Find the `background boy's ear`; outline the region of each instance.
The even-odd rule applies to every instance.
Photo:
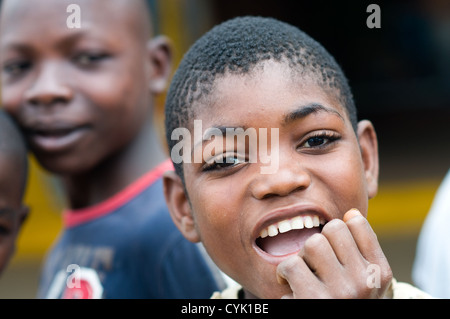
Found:
[[[195,226],[195,224],[188,199],[184,191],[184,187],[180,178],[174,171],[167,171],[163,177],[163,187],[165,199],[172,218],[175,224],[184,236],[187,239],[192,242],[200,242],[200,237]]]
[[[148,41],[147,46],[148,56],[150,61],[151,69],[150,80],[149,87],[152,93],[157,94],[162,93],[166,89],[172,70],[172,60],[173,56],[172,51],[173,51],[171,42],[167,37],[163,36],[158,36]]]
[[[378,150],[378,145],[375,130],[371,122],[366,120],[358,122],[358,128],[357,132],[364,166],[366,181],[367,181],[368,191],[369,198],[373,198],[377,194],[378,188],[379,165]]]

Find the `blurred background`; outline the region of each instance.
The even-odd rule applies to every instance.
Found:
[[[175,67],[192,43],[214,25],[235,16],[248,15],[270,16],[297,26],[317,40],[334,56],[345,72],[352,88],[360,119],[370,119],[374,124],[379,138],[380,166],[381,172],[378,196],[369,202],[369,220],[376,232],[397,279],[412,283],[411,274],[417,238],[438,186],[450,167],[450,0],[370,1],[234,0],[150,0],[156,33],[165,34],[173,40],[175,51]],[[31,208],[31,214],[21,232],[15,256],[0,280],[0,298],[35,298],[41,263],[47,250],[58,235],[62,225],[60,216],[64,203],[58,181],[41,170],[32,158],[30,181],[26,196],[26,202]],[[368,29],[366,21],[371,13],[365,12],[370,3],[379,4],[381,11],[381,28]],[[165,98],[161,96],[158,100],[156,123],[163,132],[162,112]]]

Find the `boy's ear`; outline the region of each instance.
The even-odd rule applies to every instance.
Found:
[[[172,218],[175,224],[187,240],[195,243],[200,241],[200,237],[195,226],[195,221],[194,221],[191,209],[190,204],[184,190],[182,182],[179,176],[173,171],[167,171],[163,177],[163,187],[165,199]]]
[[[358,123],[358,127],[357,132],[364,166],[365,176],[367,182],[369,198],[373,198],[377,193],[378,189],[379,161],[378,154],[378,145],[375,130],[371,122],[367,120],[363,120]]]
[[[172,45],[170,41],[167,37],[163,36],[158,36],[148,41],[147,46],[148,56],[151,67],[151,70],[149,87],[152,93],[156,94],[160,94],[166,89],[172,69]]]

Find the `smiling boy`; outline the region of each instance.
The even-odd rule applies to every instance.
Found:
[[[164,203],[161,178],[163,171],[173,169],[160,145],[153,123],[154,97],[164,91],[171,69],[171,50],[168,40],[163,36],[152,37],[151,21],[145,0],[45,0],[37,2],[21,0],[9,0],[2,3],[0,52],[2,67],[2,102],[4,107],[19,123],[34,155],[44,168],[61,177],[69,206],[63,215],[64,229],[48,256],[44,267],[39,290],[39,297],[64,298],[190,298],[208,297],[218,286],[198,247],[184,239],[173,223]],[[81,16],[81,28],[67,27],[68,6],[74,4],[79,5]]]
[[[176,172],[166,172],[164,179],[165,196],[173,219],[186,238],[194,242],[201,241],[216,264],[244,288],[227,291],[214,297],[301,298],[410,298],[423,297],[422,292],[406,284],[400,284],[393,280],[390,267],[367,220],[368,200],[377,194],[378,166],[377,140],[372,124],[365,120],[357,122],[356,111],[347,81],[338,65],[322,46],[293,26],[268,18],[243,17],[228,21],[214,28],[195,43],[184,57],[171,84],[166,103],[166,136],[170,150],[178,141],[172,139],[172,131],[181,126],[193,130],[193,120],[201,120],[204,129],[216,128],[225,133],[224,128],[277,128],[278,135],[268,138],[266,147],[273,144],[270,138],[276,138],[279,164],[275,173],[262,174],[263,161],[249,162],[249,147],[243,148],[233,142],[236,138],[223,135],[223,143],[216,143],[213,152],[202,152],[215,140],[201,136],[192,142],[192,154],[203,153],[201,162],[175,163]],[[369,276],[375,271],[376,278]]]

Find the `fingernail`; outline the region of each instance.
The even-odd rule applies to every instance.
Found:
[[[354,208],[351,209],[345,213],[343,218],[344,222],[346,222],[352,218],[356,216],[362,216],[362,215],[358,209]]]

